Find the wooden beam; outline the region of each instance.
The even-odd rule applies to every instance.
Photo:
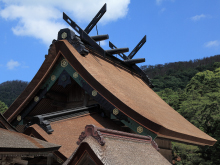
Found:
[[[65,94],[53,91],[49,91],[46,93],[46,97],[52,100],[64,102],[68,101],[67,100],[67,96]]]

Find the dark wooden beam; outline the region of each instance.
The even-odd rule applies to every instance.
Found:
[[[46,93],[46,97],[52,100],[64,102],[68,101],[67,100],[67,96],[65,94],[53,91],[50,91]]]
[[[65,102],[61,102],[57,101],[54,100],[51,105],[56,107],[60,107],[65,108],[67,104]]]
[[[145,62],[145,58],[140,58],[136,59],[131,59],[125,60],[123,61],[127,64],[133,65],[137,63],[140,63]]]

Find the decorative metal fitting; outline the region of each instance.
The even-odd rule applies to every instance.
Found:
[[[137,128],[137,132],[140,133],[144,132],[143,131],[143,127],[139,126]]]
[[[114,115],[118,115],[119,111],[116,107],[114,110],[113,108],[113,113]]]
[[[54,75],[53,76],[52,74],[51,79],[53,82],[56,78],[56,76]]]
[[[78,73],[76,71],[73,75],[74,78],[77,78],[78,77]]]
[[[17,121],[21,121],[21,116],[19,114],[17,117]]]
[[[66,67],[68,64],[67,60],[65,59],[64,58],[61,62],[61,66],[64,67]]]
[[[96,96],[97,95],[97,91],[95,90],[92,91],[92,96]]]
[[[58,164],[59,163],[63,163],[63,160],[61,158],[57,157]]]
[[[34,99],[35,102],[38,102],[39,101],[39,97],[37,96],[35,96]]]
[[[61,38],[64,39],[67,37],[67,33],[65,32],[64,31],[61,35]]]

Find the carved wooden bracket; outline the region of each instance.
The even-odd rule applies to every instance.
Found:
[[[157,143],[153,140],[152,139],[151,144],[158,152],[159,150]]]
[[[87,136],[91,136],[97,140],[99,144],[103,146],[105,143],[103,136],[102,136],[100,131],[98,131],[96,126],[94,125],[87,125],[86,124],[85,131],[80,134],[82,135],[80,135],[78,140],[77,142],[78,146]]]
[[[138,135],[139,134],[128,133],[120,131],[113,130],[109,129],[96,127],[95,125],[88,125],[85,127],[85,131],[81,133],[77,142],[78,145],[82,143],[82,142],[87,136],[91,136],[97,140],[100,145],[105,145],[104,137],[109,137],[109,136],[117,138],[123,138],[129,140],[129,139],[132,140],[143,141],[145,143],[149,143],[157,150],[159,150],[157,143],[153,140],[152,141],[152,137],[148,136]]]

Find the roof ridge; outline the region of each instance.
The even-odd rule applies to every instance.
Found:
[[[57,121],[74,117],[84,115],[89,114],[93,112],[97,112],[99,109],[99,105],[95,104],[93,105],[85,106],[68,109],[53,112],[39,115],[34,116],[31,121],[27,126],[28,127],[33,124],[37,124],[49,134],[50,134],[54,131],[53,130],[50,124],[52,122]]]
[[[146,143],[151,143],[152,146],[157,150],[159,150],[157,143],[153,140],[151,136],[138,135],[138,134],[124,132],[122,131],[118,131],[110,129],[103,128],[97,127],[96,126],[91,124],[92,125],[86,125],[85,127],[85,131],[83,131],[79,137],[78,141],[77,142],[78,145],[82,143],[82,142],[86,137],[91,136],[97,140],[100,145],[105,145],[104,137],[114,137],[128,139],[134,140],[148,142]]]

